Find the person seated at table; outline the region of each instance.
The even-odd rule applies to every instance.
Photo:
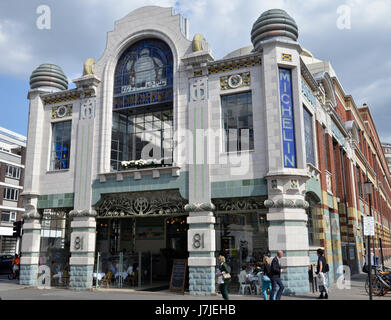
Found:
[[[114,262],[113,261],[110,267],[110,271],[111,271],[113,275],[117,274],[118,270],[117,269],[116,263]]]
[[[244,279],[245,281],[245,283],[250,283],[249,279],[248,278],[247,267],[248,266],[244,265],[243,264],[242,269],[239,275],[239,279]]]
[[[247,265],[246,270],[247,278],[249,274],[250,275],[251,275],[253,271],[253,269],[251,265]]]

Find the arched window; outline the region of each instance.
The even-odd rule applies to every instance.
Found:
[[[161,164],[171,164],[173,151],[173,55],[168,45],[159,39],[143,39],[130,46],[121,56],[115,69],[113,95],[113,115],[111,157],[111,171],[124,169],[120,162],[136,160],[155,160],[152,165]]]
[[[114,98],[113,109],[115,110],[132,107],[159,103],[172,101],[173,67],[173,58],[172,53],[167,44],[160,40],[156,39],[144,39],[134,44],[124,52],[118,61],[114,78]]]

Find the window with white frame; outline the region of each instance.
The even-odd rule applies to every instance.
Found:
[[[16,179],[20,179],[21,169],[21,168],[9,165],[6,165],[6,171],[5,176],[11,178]]]
[[[1,216],[1,222],[12,222],[16,221],[16,212],[8,211],[2,211]]]
[[[3,199],[6,200],[18,201],[19,191],[18,189],[11,188],[5,187],[3,193]]]

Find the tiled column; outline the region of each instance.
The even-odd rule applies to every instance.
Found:
[[[190,213],[187,221],[189,225],[188,236],[188,245],[189,257],[188,261],[189,269],[189,287],[191,295],[196,295],[209,296],[215,293],[215,267],[216,263],[215,252],[215,228],[214,230],[215,218],[213,212],[214,206],[211,202],[210,179],[208,158],[209,146],[209,142],[208,138],[205,134],[209,126],[208,85],[206,62],[209,57],[209,52],[200,52],[195,62],[199,63],[203,65],[200,76],[194,78],[192,70],[190,68],[189,87],[189,97],[188,118],[189,128],[192,133],[192,143],[188,145],[191,156],[189,159],[189,204],[184,207]]]
[[[262,62],[262,85],[263,85],[265,113],[267,155],[268,170],[266,177],[268,184],[268,199],[264,204],[270,210],[266,217],[270,224],[268,231],[269,249],[274,256],[279,249],[284,252],[282,266],[287,272],[282,274],[282,280],[286,287],[284,294],[293,294],[305,293],[309,291],[308,268],[310,263],[309,256],[308,230],[306,226],[307,218],[306,209],[309,205],[305,200],[305,184],[309,177],[306,165],[303,111],[303,104],[301,96],[301,80],[300,55],[301,49],[298,43],[287,40],[272,39],[261,43],[263,57]]]
[[[95,247],[96,227],[96,218],[95,220],[96,213],[93,211],[80,213],[73,211],[69,214],[74,217],[71,225],[72,231],[71,236],[70,253],[71,251],[70,266],[70,288],[76,290],[92,289]]]
[[[24,221],[23,228],[22,244],[21,249],[20,272],[20,278],[19,283],[22,285],[33,286],[37,285],[38,270],[41,234],[40,216],[33,205],[27,204],[25,207],[26,211],[23,217]]]
[[[80,90],[83,90],[79,113],[78,132],[76,143],[75,177],[74,192],[74,210],[70,211],[70,215],[73,219],[71,226],[72,231],[70,249],[71,253],[70,264],[70,288],[76,290],[84,290],[92,288],[92,280],[94,264],[96,229],[96,212],[91,208],[92,188],[92,176],[94,161],[93,157],[95,136],[94,135],[96,108],[96,95],[97,87],[100,81],[94,74],[86,75],[73,81]]]

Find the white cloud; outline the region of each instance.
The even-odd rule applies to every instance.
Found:
[[[20,41],[23,36],[23,28],[21,24],[17,22],[13,21],[5,20],[0,20],[0,57],[2,57],[0,60],[0,72],[4,73],[17,74],[17,75],[24,74],[26,65],[30,64],[32,59],[32,54],[30,48]]]

